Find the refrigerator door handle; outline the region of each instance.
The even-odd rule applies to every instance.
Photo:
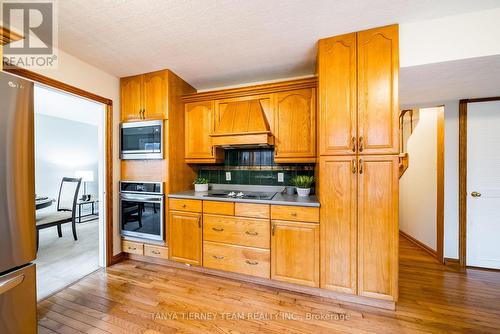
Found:
[[[19,285],[23,282],[25,278],[25,274],[22,274],[10,279],[8,279],[3,282],[0,281],[0,295],[1,295],[13,289]]]

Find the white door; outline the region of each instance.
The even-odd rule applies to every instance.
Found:
[[[466,262],[468,266],[473,266],[500,269],[500,100],[491,102],[473,103],[468,104],[467,123],[467,238],[466,251],[467,257]]]

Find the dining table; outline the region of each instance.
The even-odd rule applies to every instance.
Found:
[[[51,206],[55,201],[56,200],[48,197],[40,197],[35,199],[35,203],[36,209],[37,210],[43,209]]]

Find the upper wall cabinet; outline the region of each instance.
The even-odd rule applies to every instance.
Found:
[[[353,33],[320,40],[319,45],[318,69],[319,77],[319,126],[320,135],[319,145],[320,155],[337,155],[352,154],[356,153],[357,129],[357,86],[356,79],[357,63],[356,33]]]
[[[223,157],[220,151],[215,149],[212,145],[212,140],[210,135],[214,130],[215,123],[214,102],[212,101],[200,101],[202,102],[185,103],[185,161],[189,163],[217,163],[222,161]]]
[[[373,154],[395,154],[399,153],[398,134],[399,101],[398,96],[399,65],[398,26],[395,25],[324,39],[319,42],[319,112],[320,126],[319,143],[320,155]]]
[[[398,85],[399,79],[399,59],[398,26],[389,26],[360,32],[357,39],[358,51],[358,127],[359,145],[358,149],[361,154],[396,154],[400,151],[398,137],[399,101]]]
[[[121,117],[122,121],[129,121],[151,119],[168,119],[167,107],[168,91],[168,71],[165,70],[134,76],[123,78],[121,80]]]
[[[121,117],[122,121],[138,120],[142,119],[142,114],[143,78],[142,74],[138,76],[123,78],[121,80]]]
[[[312,88],[275,93],[275,100],[274,116],[275,156],[275,162],[280,163],[289,163],[312,162],[316,162],[316,90]]]

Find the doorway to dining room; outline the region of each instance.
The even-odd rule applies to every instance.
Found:
[[[87,275],[105,266],[105,227],[104,216],[105,140],[105,121],[106,105],[36,83],[34,94],[35,118],[35,185],[37,200],[36,222],[37,234],[37,296],[40,301]]]

